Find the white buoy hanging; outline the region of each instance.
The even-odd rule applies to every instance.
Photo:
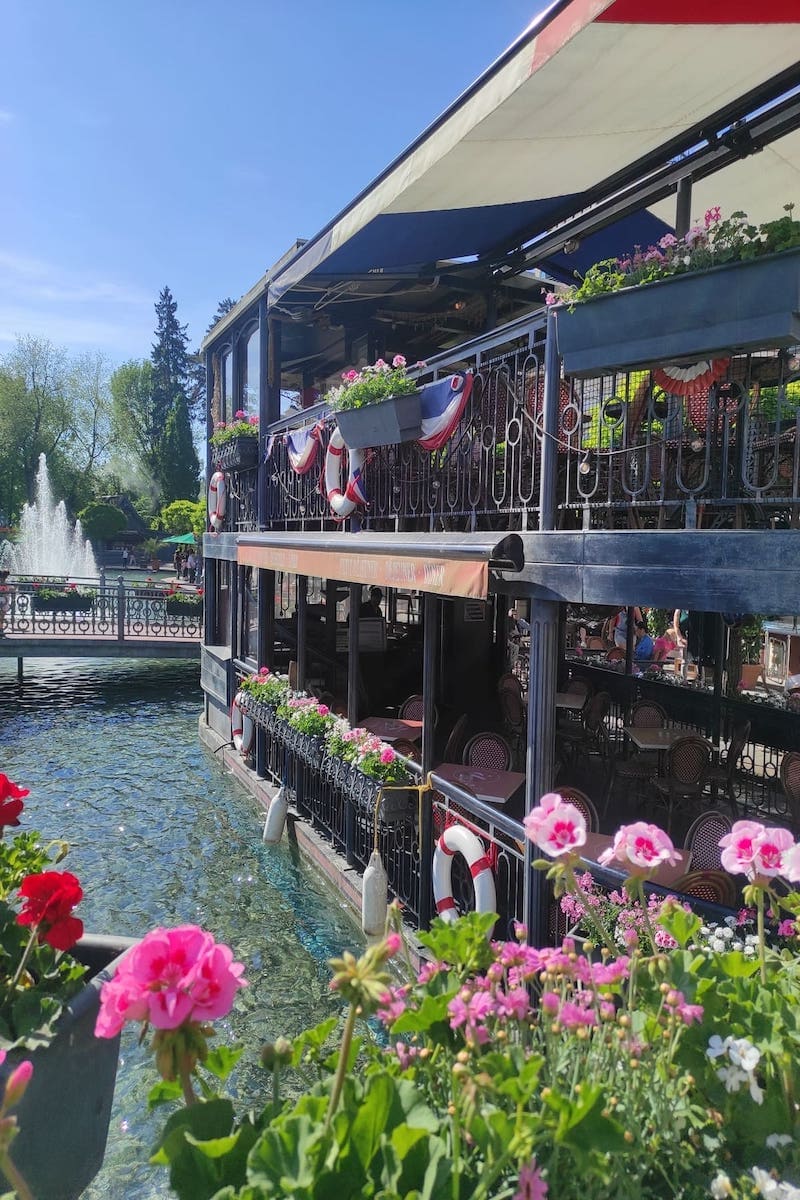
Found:
[[[388,877],[383,865],[378,845],[378,822],[383,793],[379,787],[375,803],[374,824],[374,847],[363,876],[362,885],[362,931],[369,936],[382,936],[385,932],[388,907]]]
[[[265,821],[263,832],[263,841],[268,844],[276,844],[280,842],[285,828],[287,815],[289,797],[287,788],[283,783],[271,800]]]

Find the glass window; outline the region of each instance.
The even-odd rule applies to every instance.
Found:
[[[242,359],[242,379],[240,408],[249,416],[259,414],[260,343],[259,330],[256,326],[247,340]]]
[[[243,611],[241,657],[253,659],[257,657],[258,611],[258,572],[251,567],[245,567],[243,581]]]
[[[222,392],[221,419],[226,422],[232,417],[234,409],[232,404],[233,388],[233,368],[232,355],[230,351],[225,351],[222,357]]]

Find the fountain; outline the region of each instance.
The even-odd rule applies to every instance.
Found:
[[[14,575],[48,577],[61,577],[78,580],[99,578],[99,571],[89,541],[84,539],[80,521],[70,524],[64,501],[54,502],[44,452],[39,457],[39,467],[36,478],[36,497],[33,504],[23,506],[18,540],[15,545],[5,540],[0,546],[0,567],[10,570]]]

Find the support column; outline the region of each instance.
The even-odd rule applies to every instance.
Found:
[[[558,433],[560,382],[560,361],[557,348],[556,329],[556,313],[552,308],[548,311],[544,369],[544,387],[539,448],[541,466],[539,507],[539,531],[546,531],[555,529],[556,490],[558,465]]]
[[[677,238],[682,238],[687,232],[691,224],[692,180],[691,176],[685,176],[679,180],[677,188],[675,229]]]
[[[558,629],[559,607],[556,602],[535,600],[531,605],[530,656],[530,669],[528,689],[527,770],[525,800],[525,812],[530,812],[538,803],[541,796],[552,788],[554,764],[555,718],[555,701],[558,661]],[[545,880],[543,873],[533,869],[530,864],[540,854],[527,838],[525,844],[525,878],[524,911],[531,944],[544,945],[547,932],[547,906],[550,896],[550,886]]]
[[[352,583],[349,587],[348,661],[347,712],[347,718],[351,727],[358,726],[359,710],[358,681],[359,677],[359,613],[361,597],[361,585]]]
[[[633,673],[633,669],[635,649],[635,638],[634,607],[628,606],[626,610],[627,614],[625,662],[625,674],[630,677]]]
[[[297,644],[296,648],[297,666],[298,690],[302,691],[306,690],[307,656],[307,595],[308,577],[300,574],[297,578],[297,600],[296,604],[297,616],[296,628],[297,636]]]
[[[257,648],[258,666],[265,665],[274,670],[274,646],[275,638],[274,634],[275,616],[274,609],[275,571],[259,568],[258,573],[259,618]]]
[[[440,645],[441,600],[437,595],[425,592],[423,598],[423,719],[422,764],[424,778],[436,764],[434,741],[434,712],[437,689],[437,667]],[[418,905],[420,928],[429,928],[432,913],[432,882],[431,878],[433,851],[432,807],[429,799],[424,799],[421,816],[420,839],[420,891]]]
[[[258,308],[259,336],[259,443],[257,497],[257,521],[259,530],[265,529],[267,520],[267,491],[266,482],[268,471],[264,461],[264,448],[266,440],[266,430],[270,421],[268,399],[269,328],[267,314],[267,303],[266,296],[262,296]]]

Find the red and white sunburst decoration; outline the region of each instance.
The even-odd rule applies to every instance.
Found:
[[[653,372],[654,381],[669,394],[690,397],[707,390],[716,381],[722,378],[727,373],[730,359],[717,359],[715,360],[703,360],[684,366],[669,364],[656,368]]]

